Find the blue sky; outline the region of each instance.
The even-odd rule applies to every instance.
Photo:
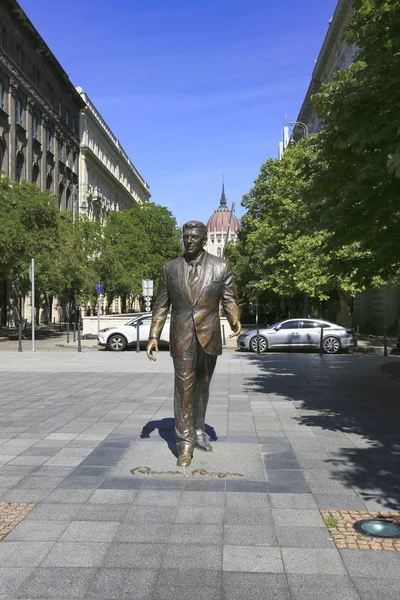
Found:
[[[263,161],[276,154],[285,115],[291,120],[296,119],[310,81],[312,71],[337,0],[91,0],[19,0],[20,4],[64,68],[75,85],[80,85],[93,101],[150,187],[153,201],[169,208],[180,225],[191,218],[206,221],[218,206],[223,174],[228,205],[236,201],[236,213],[239,218],[244,212],[240,204],[242,195],[250,189]]]

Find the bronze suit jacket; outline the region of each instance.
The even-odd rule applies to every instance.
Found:
[[[239,309],[236,290],[231,270],[225,261],[204,251],[198,279],[192,291],[187,284],[187,268],[184,257],[176,258],[165,265],[162,270],[159,283],[157,297],[153,306],[153,312],[152,323],[149,337],[158,339],[171,305],[170,346],[170,352],[172,357],[178,356],[187,350],[194,335],[196,335],[205,352],[211,355],[218,355],[222,353],[221,327],[219,315],[219,303],[222,302],[225,314],[230,324],[239,321]]]

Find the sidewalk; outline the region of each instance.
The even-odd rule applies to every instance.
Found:
[[[207,431],[215,452],[209,454],[196,451],[190,469],[177,469],[172,419],[173,369],[168,352],[160,352],[154,365],[143,353],[45,351],[34,353],[0,352],[0,501],[24,519],[0,542],[0,598],[54,600],[173,599],[254,600],[398,600],[400,584],[400,552],[394,550],[370,550],[361,544],[336,546],[323,520],[328,513],[338,520],[372,511],[397,512],[400,507],[400,484],[398,470],[398,436],[400,381],[382,370],[382,364],[400,365],[400,359],[359,355],[277,354],[255,355],[227,351],[218,360],[207,417]]]

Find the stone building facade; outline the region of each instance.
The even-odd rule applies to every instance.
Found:
[[[80,117],[80,131],[81,143],[79,163],[79,211],[87,214],[89,218],[103,223],[111,211],[118,211],[131,208],[135,203],[142,204],[150,199],[150,190],[148,185],[141,176],[122,147],[119,141],[108,126],[88,96],[80,86],[77,90],[84,104]]]
[[[0,4],[0,169],[11,179],[18,182],[25,180],[36,183],[41,190],[48,190],[57,197],[60,210],[73,210],[77,207],[78,185],[78,160],[80,147],[79,132],[79,116],[84,104],[62,67],[23,11],[15,0],[3,0]],[[7,282],[0,282],[0,324],[5,325],[8,318],[8,300],[12,290]]]
[[[60,209],[72,209],[78,193],[79,113],[84,103],[59,63],[15,0],[2,0],[0,7],[0,169],[13,180],[36,182],[42,190],[48,189],[58,197]]]
[[[228,208],[223,183],[220,201],[220,205],[213,213],[209,219],[207,225],[208,234],[207,243],[205,247],[206,251],[215,256],[222,257],[225,245],[229,241],[235,242],[237,237],[237,233],[240,227],[239,222],[233,212],[234,203],[231,210]]]

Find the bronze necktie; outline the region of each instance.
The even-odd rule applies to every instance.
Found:
[[[198,266],[197,262],[194,262],[191,267],[191,269],[189,273],[188,280],[189,287],[191,287],[197,282],[198,278]]]

